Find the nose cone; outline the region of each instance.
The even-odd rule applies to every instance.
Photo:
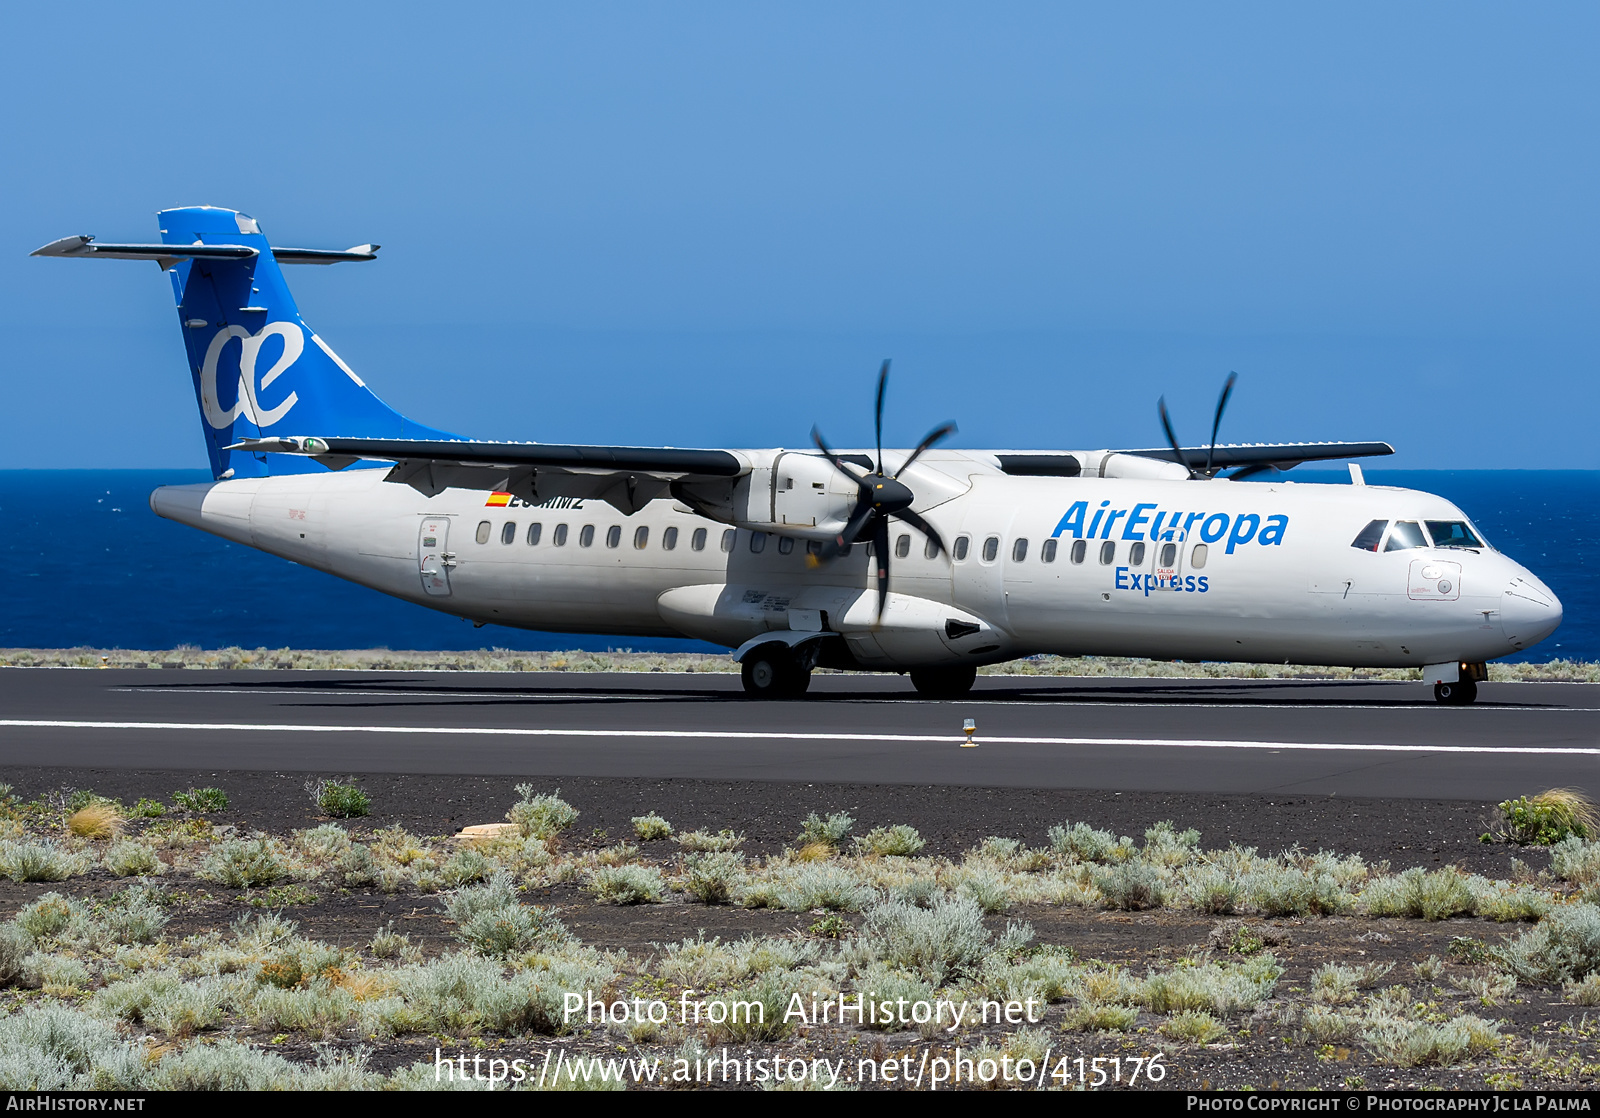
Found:
[[[1508,642],[1518,651],[1528,648],[1549,636],[1560,624],[1563,614],[1561,603],[1551,590],[1531,574],[1523,572],[1514,576],[1502,595],[1500,614],[1502,630]]]

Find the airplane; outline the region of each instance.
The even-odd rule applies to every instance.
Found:
[[[272,247],[256,221],[240,211],[203,205],[159,212],[160,243],[105,243],[75,235],[37,249],[36,257],[154,260],[171,279],[214,481],[156,488],[149,502],[158,515],[472,622],[547,631],[700,639],[734,649],[746,693],[761,700],[802,697],[816,667],[906,673],[921,695],[953,699],[971,690],[978,667],[1038,654],[1422,669],[1440,704],[1471,704],[1489,660],[1525,650],[1555,631],[1563,610],[1554,592],[1495,547],[1455,504],[1423,492],[1366,484],[1359,465],[1349,462],[1350,484],[1293,484],[1280,475],[1297,464],[1391,454],[1388,443],[1216,444],[1233,377],[1220,397],[1209,446],[1180,446],[1162,400],[1167,447],[1124,450],[960,450],[937,447],[955,428],[938,427],[911,451],[882,449],[887,361],[879,372],[874,452],[833,450],[818,431],[805,449],[698,449],[477,441],[425,426],[392,411],[300,316],[281,267],[375,260],[378,244],[339,251]]]

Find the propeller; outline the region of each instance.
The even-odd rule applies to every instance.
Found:
[[[876,461],[874,471],[859,476],[834,452],[817,428],[813,427],[812,436],[817,447],[832,465],[857,485],[857,498],[844,527],[835,538],[824,543],[818,553],[808,556],[808,565],[814,567],[838,557],[850,546],[864,538],[870,538],[873,548],[878,595],[877,616],[880,621],[887,601],[890,563],[889,519],[894,518],[910,524],[931,541],[936,555],[946,549],[942,538],[932,525],[910,509],[916,498],[911,489],[899,480],[927,449],[956,431],[954,423],[941,425],[928,433],[892,476],[884,470],[882,443],[883,416],[890,361],[885,359],[880,369],[875,408]]]
[[[1163,395],[1158,401],[1158,413],[1165,435],[1173,453],[1173,460],[1187,469],[1191,480],[1198,478],[1209,479],[1214,477],[1218,471],[1214,464],[1214,456],[1222,418],[1238,378],[1237,372],[1230,372],[1220,394],[1215,412],[1212,432],[1204,469],[1197,469],[1190,465],[1176,437]],[[1247,468],[1232,476],[1232,481],[1272,467],[1266,465]]]

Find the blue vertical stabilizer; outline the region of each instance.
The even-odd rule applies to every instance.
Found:
[[[170,268],[185,345],[202,416],[202,427],[214,476],[224,478],[322,471],[325,467],[306,457],[230,450],[226,447],[246,438],[301,436],[452,440],[455,436],[412,422],[384,404],[301,318],[272,249],[252,218],[236,211],[211,207],[187,207],[159,212],[162,244],[172,246],[176,258],[184,246],[240,246],[255,250],[253,256],[177,258]]]

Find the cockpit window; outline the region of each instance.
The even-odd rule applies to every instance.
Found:
[[[1354,548],[1373,552],[1377,551],[1388,523],[1386,520],[1373,520],[1364,527],[1351,544]]]
[[[1396,521],[1393,526],[1384,549],[1386,552],[1426,547],[1427,543],[1418,522]]]
[[[1478,538],[1466,522],[1426,521],[1426,526],[1435,548],[1481,548],[1485,546]]]

